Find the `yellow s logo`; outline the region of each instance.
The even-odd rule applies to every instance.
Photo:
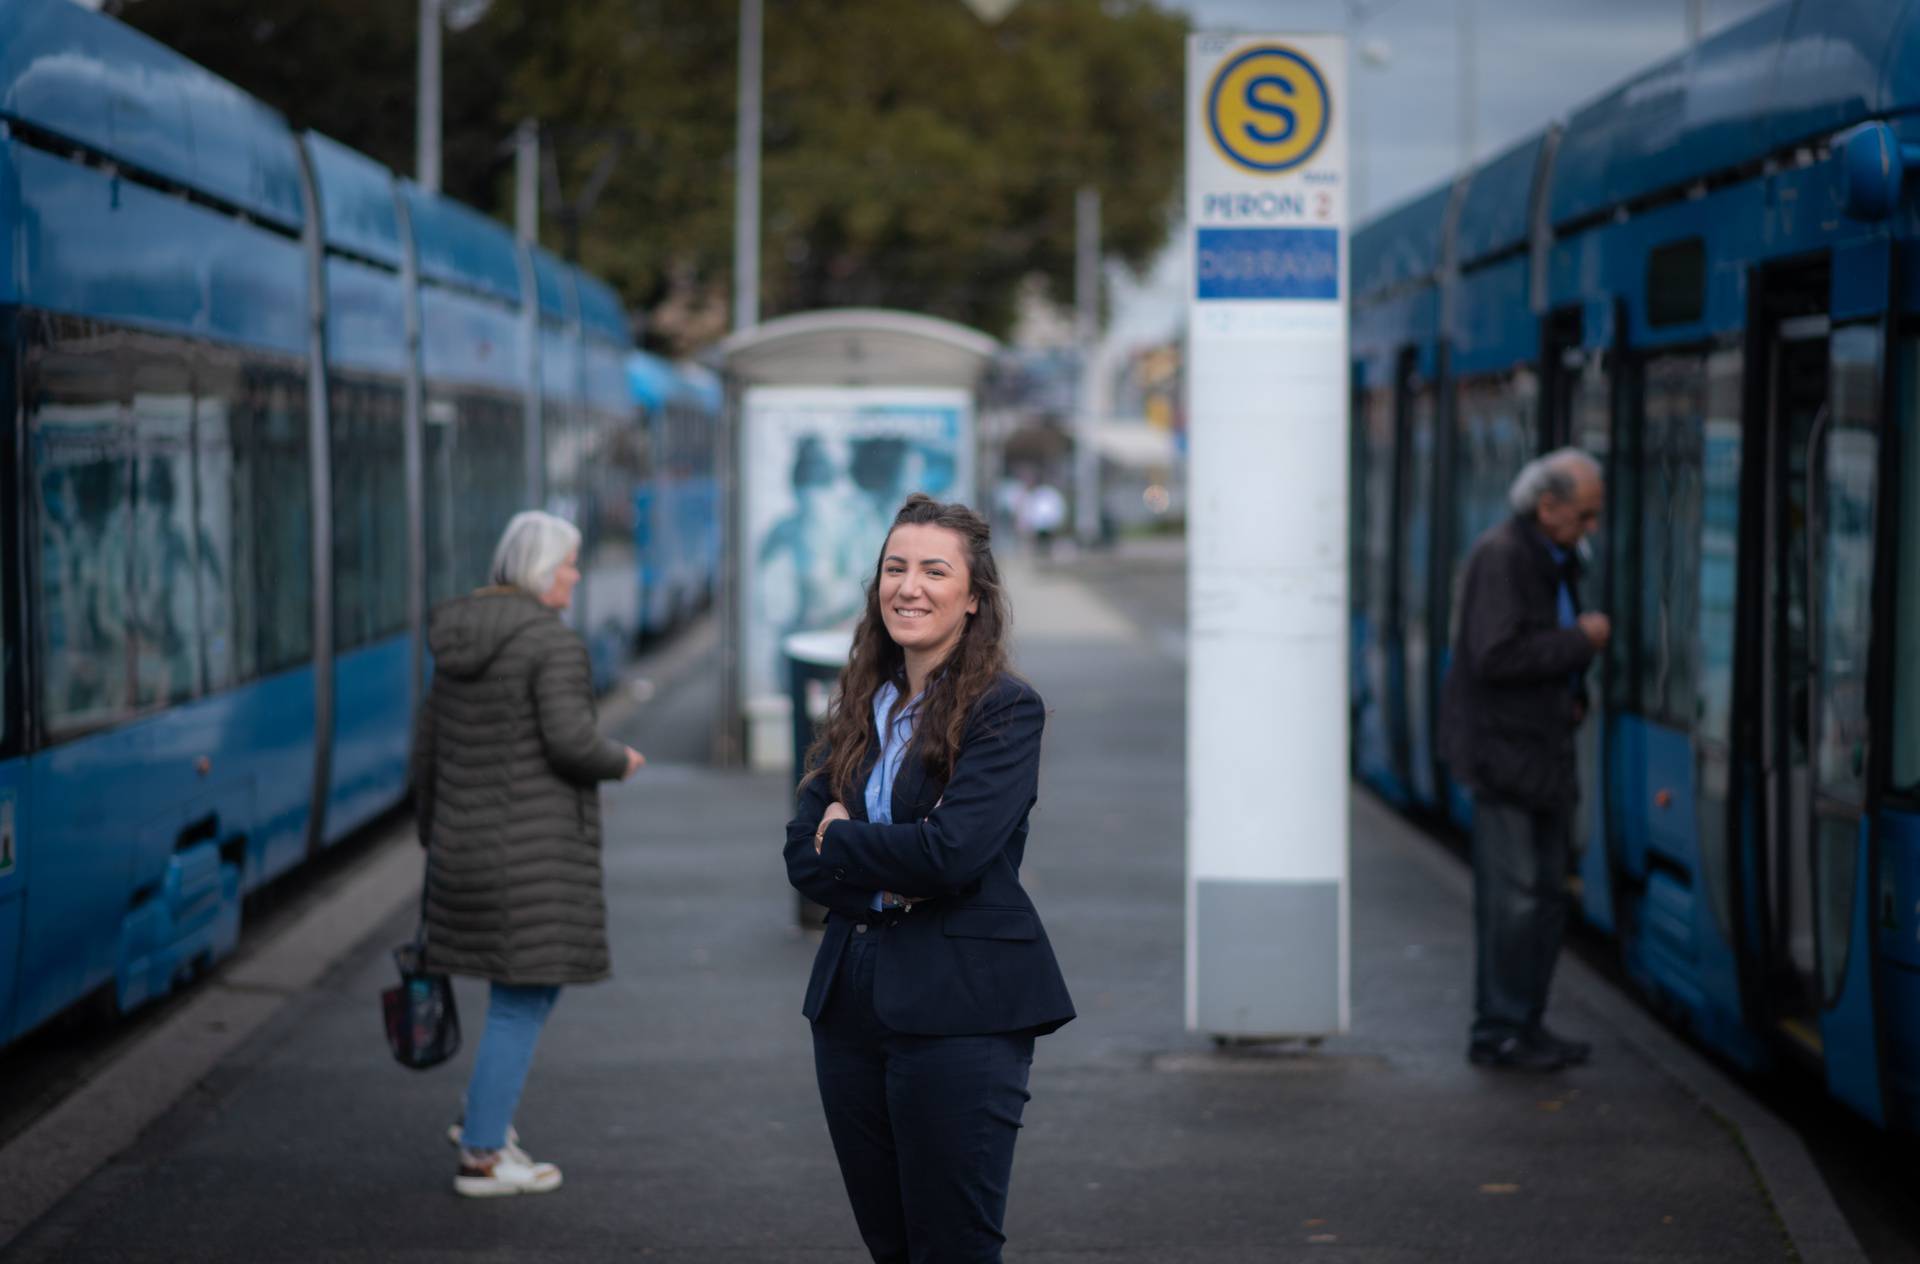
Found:
[[[1245,50],[1220,68],[1208,89],[1207,120],[1213,141],[1224,157],[1237,166],[1270,175],[1292,169],[1311,158],[1328,134],[1332,106],[1323,78],[1309,59],[1293,49],[1275,44]]]

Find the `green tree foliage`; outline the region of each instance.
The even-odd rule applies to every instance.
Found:
[[[280,110],[296,128],[313,128],[406,174],[414,171],[417,8],[410,0],[120,0],[107,6],[110,12]],[[448,194],[492,212],[511,212],[509,158],[501,150],[508,126],[501,123],[501,85],[514,71],[518,58],[494,26],[484,21],[448,32],[443,42],[443,185]]]
[[[1060,300],[1071,295],[1075,188],[1089,182],[1103,190],[1103,246],[1108,256],[1142,267],[1165,240],[1175,208],[1182,133],[1184,19],[1147,0],[1025,0],[997,25],[985,25],[962,0],[768,0],[766,5],[762,271],[763,315],[858,303],[926,311],[1003,334],[1012,322],[1019,283],[1036,274]],[[446,37],[445,188],[495,214],[509,210],[511,174],[500,147],[518,118],[543,120],[564,199],[575,197],[609,144],[620,145],[616,173],[580,229],[582,263],[612,280],[634,306],[657,311],[692,294],[725,295],[731,264],[737,5],[729,0],[493,0],[476,23]],[[405,171],[412,166],[414,5],[403,0],[127,0],[123,16],[288,113]],[[564,249],[560,209],[543,197],[543,241]]]

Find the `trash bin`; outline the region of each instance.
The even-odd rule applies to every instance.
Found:
[[[850,657],[853,632],[851,627],[791,634],[781,643],[788,669],[793,739],[793,780],[796,790],[805,770],[805,757],[824,718],[833,690]],[[798,924],[805,929],[823,926],[826,910],[796,891],[796,912]]]

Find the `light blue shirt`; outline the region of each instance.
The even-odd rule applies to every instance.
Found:
[[[1564,568],[1569,556],[1569,552],[1547,539],[1546,543],[1550,554],[1557,567],[1561,568],[1557,594],[1557,609],[1559,625],[1563,628],[1574,626],[1577,620],[1574,603],[1565,578]]]
[[[899,689],[889,681],[876,692],[873,705],[875,731],[881,735],[881,749],[865,785],[864,794],[867,818],[873,824],[893,824],[891,805],[895,783],[912,737],[921,695],[916,695],[889,724],[889,714],[899,695]],[[882,909],[881,893],[876,891],[869,907]]]
[[[1574,627],[1577,621],[1576,608],[1565,575],[1565,566],[1570,553],[1542,535],[1550,554],[1561,573],[1557,591],[1557,613],[1559,625],[1563,628]],[[1576,671],[1571,676],[1571,687],[1576,696],[1582,693],[1582,672]]]

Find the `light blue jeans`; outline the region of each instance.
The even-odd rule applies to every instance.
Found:
[[[490,988],[487,1016],[467,1092],[463,1128],[463,1147],[472,1150],[496,1150],[503,1147],[541,1031],[561,990],[556,986],[519,986],[492,982]]]

